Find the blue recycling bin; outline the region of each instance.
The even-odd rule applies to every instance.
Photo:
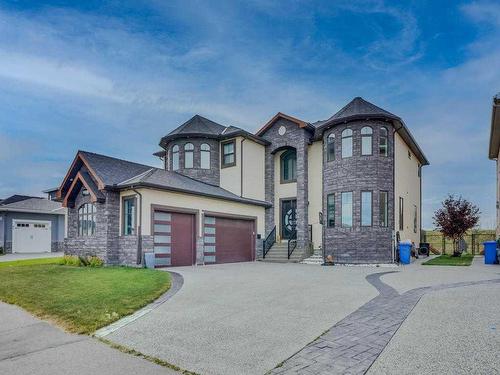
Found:
[[[497,245],[496,241],[487,241],[483,243],[484,247],[484,260],[485,264],[493,264],[497,263],[497,251],[496,249]]]
[[[399,251],[400,263],[405,264],[410,264],[411,246],[413,246],[409,243],[400,243],[399,246]]]

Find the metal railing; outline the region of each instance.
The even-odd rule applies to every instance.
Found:
[[[263,257],[264,259],[268,252],[269,251],[276,241],[276,226],[274,226],[274,227],[264,241],[263,246]]]
[[[290,237],[288,241],[288,259],[290,259],[290,257],[293,252],[297,246],[297,232],[295,228],[290,235]]]

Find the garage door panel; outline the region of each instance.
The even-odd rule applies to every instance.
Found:
[[[193,265],[195,261],[195,242],[194,238],[195,234],[195,216],[191,214],[178,213],[161,211],[155,211],[153,227],[154,237],[155,267],[157,267]]]
[[[20,220],[13,220],[12,227],[12,251],[15,253],[26,253],[51,252],[51,225],[50,221]]]
[[[206,217],[204,228],[204,255],[205,263],[226,263],[252,261],[254,250],[254,221],[220,217]]]

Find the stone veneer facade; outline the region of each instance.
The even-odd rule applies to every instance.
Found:
[[[64,250],[66,254],[82,256],[96,256],[104,260],[107,265],[137,265],[138,236],[121,236],[119,232],[120,224],[120,197],[118,192],[110,191],[104,191],[105,198],[105,202],[101,203],[94,203],[96,207],[96,227],[95,234],[91,236],[78,236],[78,208],[85,203],[90,203],[90,196],[83,196],[80,190],[76,196],[73,208],[68,208],[68,232],[64,244]],[[153,236],[141,236],[142,240],[142,252],[153,251]]]
[[[166,149],[168,150],[168,158],[167,165],[169,170],[172,170],[172,148],[175,144],[179,146],[179,168],[176,172],[207,183],[218,186],[220,185],[220,169],[219,156],[220,150],[219,141],[215,139],[201,138],[185,138],[173,140],[166,145]],[[210,169],[201,169],[201,155],[200,148],[203,143],[210,145]],[[194,145],[193,168],[185,168],[184,145],[191,142]]]
[[[286,148],[292,148],[296,150],[297,154],[297,202],[296,213],[297,247],[295,251],[301,251],[306,255],[309,251],[309,247],[310,241],[308,223],[308,159],[307,148],[312,134],[307,130],[299,127],[294,123],[288,120],[281,118],[274,123],[261,137],[272,143],[265,149],[265,201],[275,204],[275,183],[274,179],[275,175],[275,153]],[[274,207],[266,208],[265,222],[266,234],[269,234],[276,224],[274,213]],[[282,125],[286,130],[282,136],[277,132]]]
[[[323,135],[323,208],[324,216],[323,243],[325,256],[332,255],[336,263],[392,263],[392,233],[394,226],[394,149],[393,127],[390,123],[379,121],[355,121],[326,130]],[[350,229],[341,226],[341,192],[353,192],[353,225]],[[372,191],[372,226],[361,226],[361,191]],[[341,132],[347,128],[353,130],[353,157],[341,159]],[[372,146],[372,156],[361,156],[361,128],[369,126],[373,129]],[[384,227],[379,225],[379,191],[388,191],[388,225]],[[335,193],[335,227],[327,227],[327,195]],[[382,126],[388,130],[388,156],[379,156],[379,133]],[[333,132],[335,136],[335,160],[329,162],[326,158],[327,136]]]

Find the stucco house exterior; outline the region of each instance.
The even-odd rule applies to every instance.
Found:
[[[420,242],[421,200],[421,169],[428,161],[401,118],[357,97],[327,120],[310,123],[279,112],[254,134],[236,127],[222,125],[197,115],[162,138],[159,143],[161,150],[154,154],[162,160],[162,169],[83,151],[78,152],[56,195],[68,209],[68,237],[65,244],[66,253],[99,255],[109,264],[140,264],[145,252],[154,252],[157,266],[223,263],[261,259],[268,260],[299,261],[315,253],[323,258],[331,255],[337,263],[389,263],[394,261],[395,241],[400,238]]]
[[[496,182],[497,180],[496,189],[496,233],[497,239],[500,235],[500,170],[500,166],[499,162],[500,158],[500,93],[493,98],[492,109],[492,113],[490,133],[489,154],[489,159],[496,161]]]
[[[14,195],[0,201],[0,245],[4,253],[31,253],[64,251],[65,224],[66,210],[62,207],[61,203],[38,197],[19,195]]]

